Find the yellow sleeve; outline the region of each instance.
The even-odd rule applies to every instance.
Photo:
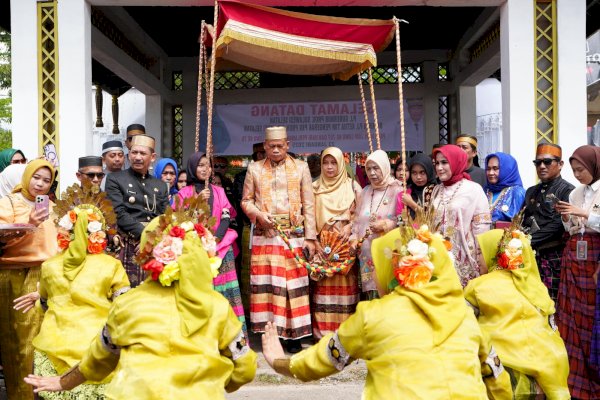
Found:
[[[486,334],[482,332],[482,339],[479,350],[479,356],[481,363],[481,368],[483,380],[486,386],[488,399],[493,400],[513,400],[513,394],[509,374],[504,368],[495,350],[491,345]]]
[[[115,268],[115,272],[111,284],[110,291],[108,294],[108,298],[113,300],[120,295],[126,292],[130,287],[130,282],[128,278],[125,270],[123,266],[119,260],[115,260],[116,263]]]
[[[336,333],[324,336],[316,345],[293,356],[290,361],[290,372],[298,379],[305,381],[315,380],[338,372],[355,359],[360,358],[364,353],[365,349],[364,344],[363,306],[360,302],[356,311],[352,316],[342,323]]]
[[[79,365],[79,370],[88,381],[100,382],[114,370],[118,364],[120,353],[120,349],[112,344],[110,340],[110,334],[108,330],[108,326],[105,326],[100,333],[93,340],[87,352],[84,356]]]
[[[466,301],[469,308],[473,310],[475,317],[478,318],[480,311],[475,288],[474,281],[472,281],[464,288],[464,296]]]
[[[243,385],[252,381],[256,373],[257,365],[257,354],[249,348],[246,337],[243,332],[241,323],[237,318],[232,308],[228,306],[228,314],[226,323],[221,336],[219,346],[221,354],[230,359],[233,363],[234,368],[225,387],[226,392],[232,392],[237,390]]]

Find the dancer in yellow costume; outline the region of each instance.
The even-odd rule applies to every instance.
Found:
[[[38,298],[45,313],[39,334],[34,338],[34,373],[43,376],[50,376],[65,373],[83,357],[92,341],[106,321],[112,301],[121,294],[129,290],[129,280],[120,261],[104,253],[107,242],[107,232],[116,231],[116,216],[106,195],[86,180],[81,186],[74,185],[65,191],[54,207],[58,232],[58,246],[61,252],[43,263],[38,291],[18,298],[16,308],[27,312]],[[72,393],[40,393],[40,397],[46,399],[70,399],[74,397],[89,399],[102,399],[108,377],[102,381],[78,386]]]
[[[488,334],[494,346],[511,376],[516,399],[533,397],[543,391],[547,399],[570,399],[567,382],[569,366],[566,349],[553,320],[555,308],[547,289],[541,281],[531,244],[526,236],[513,228],[505,231],[497,229],[477,236],[482,254],[490,272],[470,281],[465,290],[465,297],[473,308],[483,331]]]
[[[362,399],[489,399],[512,399],[509,377],[495,353],[482,334],[475,318],[465,303],[460,282],[444,244],[438,235],[432,235],[425,227],[417,231],[408,226],[392,231],[373,241],[372,251],[378,286],[384,288],[393,287],[392,291],[382,290],[382,299],[359,303],[356,313],[341,324],[337,332],[323,337],[316,345],[289,358],[285,357],[273,326],[269,323],[263,338],[263,352],[268,363],[278,372],[305,381],[317,379],[336,373],[358,357],[366,360],[368,373]],[[401,249],[395,249],[397,243]]]
[[[224,399],[224,390],[233,391],[253,379],[256,369],[256,355],[246,344],[241,324],[226,299],[212,288],[213,273],[218,271],[218,259],[209,260],[207,253],[214,255],[217,243],[207,227],[212,225],[208,219],[210,215],[206,202],[198,197],[187,199],[173,211],[169,206],[164,215],[153,220],[144,230],[137,262],[150,274],[143,284],[116,299],[110,311],[106,325],[95,339],[79,364],[61,376],[50,377],[28,376],[25,381],[35,387],[35,392],[69,390],[87,380],[101,380],[114,370],[115,374],[105,393],[107,399],[135,400],[172,399]]]

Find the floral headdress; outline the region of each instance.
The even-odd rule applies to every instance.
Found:
[[[441,234],[432,232],[426,222],[433,223],[434,217],[434,212],[432,206],[426,210],[418,210],[414,219],[409,218],[406,224],[402,224],[399,228],[400,236],[394,243],[394,248],[384,248],[384,255],[392,261],[394,278],[389,285],[389,289],[392,289],[399,285],[411,289],[416,289],[420,288],[425,284],[436,279],[433,275],[434,266],[431,260],[431,256],[435,253],[436,249],[430,245],[434,236],[439,237],[443,242],[447,251],[451,251],[451,245],[449,241],[443,238]]]
[[[530,240],[530,236],[525,234],[521,229],[524,211],[522,209],[513,219],[509,227],[504,229],[504,232],[500,241],[496,255],[493,260],[493,264],[490,270],[501,269],[513,270],[523,268],[525,267],[523,256],[523,248],[524,244],[523,240]]]
[[[164,286],[170,286],[175,281],[179,280],[180,268],[177,261],[183,252],[184,239],[191,237],[198,237],[209,256],[213,278],[217,275],[222,260],[217,257],[216,246],[216,240],[213,234],[207,227],[214,225],[215,220],[212,216],[208,204],[199,196],[187,198],[182,202],[177,196],[175,205],[166,209],[165,213],[158,218],[157,227],[146,234],[144,243],[139,253],[135,258],[136,263],[146,271],[150,271],[152,280],[158,281]]]
[[[55,221],[58,227],[58,233],[57,238],[59,250],[64,252],[75,238],[75,225],[81,213],[86,213],[88,221],[87,228],[87,254],[101,254],[107,247],[108,242],[107,235],[116,233],[116,216],[111,202],[107,198],[106,193],[100,191],[99,187],[85,180],[81,185],[75,184],[69,187],[56,202],[55,210],[57,217]]]

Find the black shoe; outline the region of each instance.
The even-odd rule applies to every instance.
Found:
[[[294,354],[299,352],[302,351],[302,348],[300,340],[286,340],[286,349],[288,353]]]

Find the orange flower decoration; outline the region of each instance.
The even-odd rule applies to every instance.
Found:
[[[420,266],[425,266],[433,270],[434,267],[427,256],[405,256],[400,259],[398,264],[399,268],[415,267]]]
[[[74,224],[76,222],[77,218],[77,214],[74,210],[70,210],[68,213],[70,221]]]
[[[106,241],[106,233],[103,231],[96,231],[98,232],[94,232],[89,235],[89,242],[96,243],[102,243]]]
[[[88,244],[87,249],[90,254],[99,254],[103,252],[107,245],[107,241],[106,240],[101,243],[98,243],[92,242],[88,240]]]
[[[511,258],[509,256],[508,262],[507,269],[512,270],[514,270],[520,268],[523,264],[523,260],[522,256],[519,256]]]
[[[88,220],[89,222],[96,221],[100,222],[101,220],[99,215],[95,213],[89,213],[88,216]]]
[[[57,236],[58,246],[61,251],[66,249],[69,245],[70,241],[70,236],[68,232],[60,231],[59,232]]]
[[[416,289],[420,288],[431,280],[432,274],[432,270],[426,266],[420,265],[416,265],[418,266],[400,267],[395,269],[394,272],[396,278],[399,284],[407,288],[412,289]]]
[[[426,225],[419,227],[419,229],[415,232],[416,234],[416,238],[421,241],[425,243],[429,243],[431,241],[432,237],[432,233],[431,233]]]

